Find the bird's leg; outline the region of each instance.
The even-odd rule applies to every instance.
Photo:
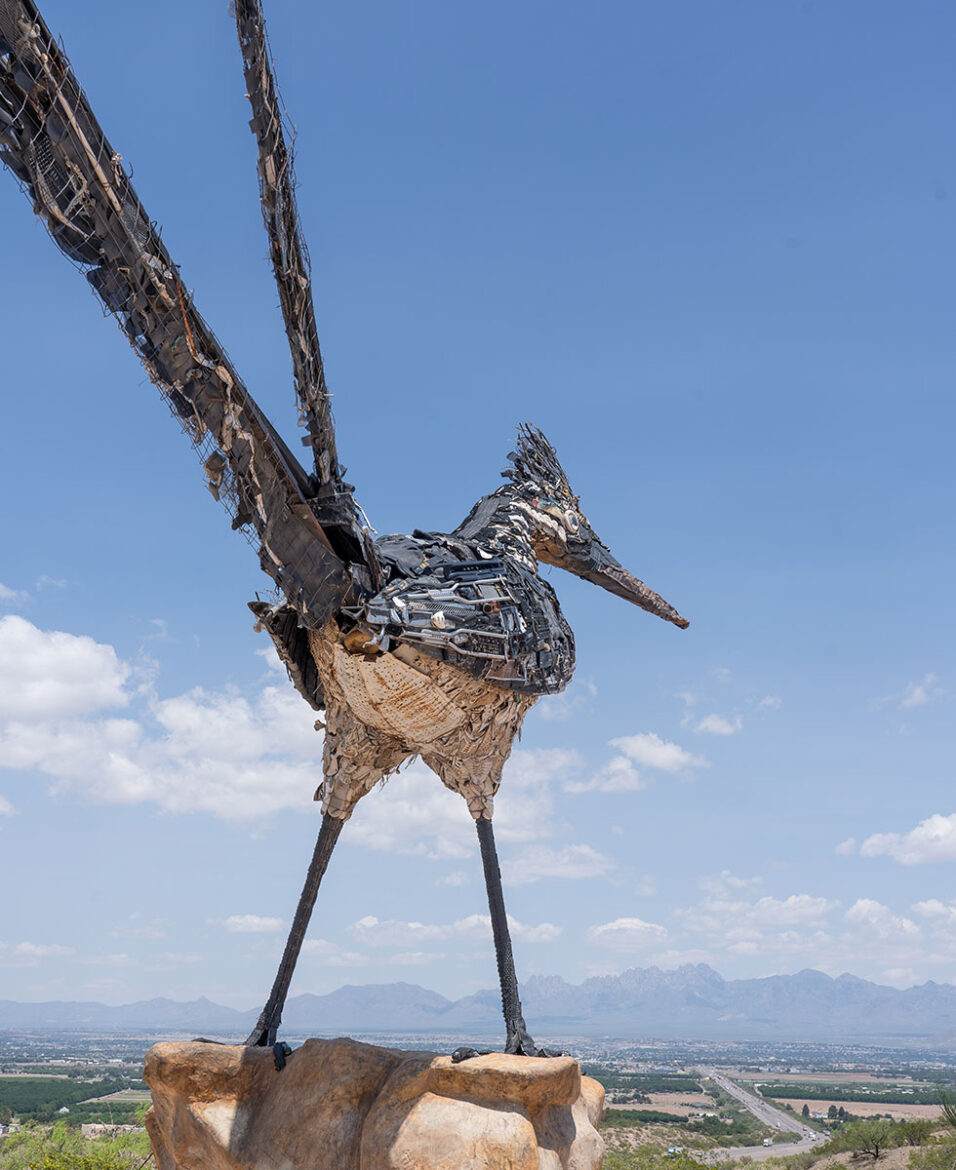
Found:
[[[270,995],[254,1029],[245,1043],[250,1046],[274,1047],[276,1067],[281,1068],[289,1051],[286,1045],[277,1044],[276,1037],[285,1001],[316,899],[319,887],[344,821],[325,813],[323,817],[321,827],[291,928]]]
[[[476,823],[487,891],[506,1028],[505,1053],[532,1056],[550,1054],[537,1048],[527,1029],[522,1014],[510,936],[505,909],[500,872],[491,820],[481,817]],[[464,1050],[458,1050],[460,1060],[465,1054]]]

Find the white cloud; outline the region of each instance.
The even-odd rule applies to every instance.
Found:
[[[78,960],[81,964],[92,966],[100,966],[120,969],[138,966],[138,961],[125,952],[109,954],[84,956]]]
[[[56,790],[71,791],[95,802],[129,804],[151,801],[170,812],[208,811],[228,819],[249,819],[288,807],[309,808],[320,763],[322,740],[313,730],[314,715],[287,683],[264,687],[250,699],[235,691],[209,692],[200,688],[164,700],[133,686],[134,670],[118,659],[113,648],[78,635],[42,631],[19,617],[0,619],[0,767],[37,771],[52,778]],[[136,710],[119,718],[112,712],[136,702]]]
[[[336,943],[323,939],[307,939],[302,946],[302,954],[316,959],[320,965],[335,967],[352,967],[363,966],[368,963],[368,956],[360,953],[346,950]]]
[[[853,837],[849,837],[837,845],[834,850],[835,853],[841,855],[853,855],[856,850],[856,839]]]
[[[865,936],[869,941],[914,943],[922,937],[919,926],[910,919],[895,914],[886,906],[872,899],[863,898],[856,901],[845,913],[844,918],[861,936]]]
[[[779,932],[796,927],[817,927],[823,925],[828,914],[838,903],[834,900],[803,894],[790,895],[785,900],[766,895],[750,903],[718,890],[706,897],[696,906],[678,911],[677,915],[688,929],[715,942],[723,941],[730,944],[755,943],[762,941],[767,933]]]
[[[455,870],[436,880],[436,885],[451,887],[460,887],[471,883],[472,879],[468,873],[462,870]]]
[[[896,987],[900,989],[907,989],[921,982],[921,976],[910,967],[895,967],[883,971],[879,981]]]
[[[111,935],[117,938],[149,940],[158,940],[166,937],[166,933],[156,922],[148,924],[138,925],[125,924],[112,930]]]
[[[663,740],[654,733],[642,733],[613,739],[609,743],[621,752],[636,765],[647,767],[670,773],[678,773],[689,768],[708,767],[709,763],[705,758],[694,755],[673,742]]]
[[[261,916],[253,914],[243,914],[228,916],[221,924],[231,933],[277,933],[282,931],[285,925],[282,919],[275,917]]]
[[[729,870],[725,869],[716,875],[704,875],[699,880],[700,887],[708,893],[717,894],[725,894],[729,891],[751,889],[762,884],[763,879],[759,876],[743,877],[734,874]]]
[[[16,814],[16,810],[10,801],[1,795],[0,796],[0,816],[11,817]]]
[[[345,840],[371,849],[420,854],[438,859],[474,859],[478,855],[475,825],[462,798],[444,787],[438,777],[420,761],[415,761],[387,781],[384,788],[359,804],[347,828]],[[495,834],[499,843],[524,843],[549,836],[553,830],[553,788],[580,769],[583,761],[577,752],[564,749],[515,750],[505,767],[501,787],[495,801]]]
[[[715,713],[711,713],[700,720],[694,728],[695,732],[720,736],[731,736],[742,730],[742,720],[738,717],[732,720],[727,719]]]
[[[687,751],[678,744],[662,739],[654,733],[641,733],[615,738],[608,742],[621,753],[586,781],[570,780],[565,784],[565,790],[574,794],[592,791],[613,792],[637,791],[648,785],[635,765],[674,774],[690,769],[710,766],[708,761]]]
[[[41,960],[54,958],[67,958],[76,955],[75,948],[59,944],[39,944],[28,941],[24,941],[16,944],[0,942],[0,967],[33,967],[38,965]]]
[[[669,937],[665,927],[634,917],[621,917],[610,922],[592,925],[587,932],[587,938],[590,943],[621,952],[633,953],[664,945]]]
[[[780,696],[772,695],[767,695],[759,700],[757,706],[759,710],[775,710],[780,708],[782,704],[782,700]]]
[[[29,595],[26,592],[17,590],[7,586],[0,581],[0,605],[10,606],[19,604],[27,599]]]
[[[579,794],[591,791],[614,792],[637,791],[645,788],[647,784],[629,759],[622,755],[615,757],[587,781],[569,781],[563,786],[566,792]]]
[[[549,722],[565,722],[582,713],[582,709],[586,709],[598,693],[598,688],[591,679],[576,680],[561,694],[542,697],[532,710],[542,719]]]
[[[8,615],[0,620],[0,711],[3,724],[35,725],[126,705],[129,698],[124,688],[131,670],[119,660],[112,646],[96,643],[92,638],[56,631],[42,631],[21,616]]]
[[[718,876],[701,879],[706,895],[698,904],[675,911],[675,916],[689,935],[691,945],[739,956],[766,955],[778,960],[799,956],[804,964],[813,961],[812,956],[824,954],[832,943],[826,929],[828,916],[838,903],[834,900],[807,894],[793,894],[783,898],[765,895],[749,902],[744,894],[760,882],[760,878],[739,878],[726,871]]]
[[[909,866],[931,862],[956,860],[956,813],[947,815],[935,814],[923,820],[914,828],[905,834],[893,833],[880,833],[871,835],[860,845],[860,855],[866,857],[885,855],[891,856],[901,864]]]
[[[699,948],[683,949],[670,948],[664,951],[652,953],[648,958],[648,962],[665,969],[673,969],[688,964],[696,964],[700,963],[711,964],[715,961],[712,951]]]
[[[366,916],[351,925],[348,932],[361,943],[374,948],[397,947],[402,950],[417,949],[424,943],[453,939],[484,941],[492,937],[490,916],[475,914],[451,923],[443,924],[427,924],[413,921],[381,920],[374,916]],[[513,937],[529,943],[550,942],[561,935],[563,928],[547,922],[534,925],[524,924],[508,915],[508,924]]]
[[[529,884],[544,878],[584,879],[602,876],[615,868],[615,861],[585,844],[574,844],[555,849],[543,846],[528,846],[502,864],[503,881],[510,885]]]
[[[922,680],[918,683],[909,683],[898,705],[902,709],[910,709],[923,706],[941,697],[944,693],[943,689],[937,685],[938,681],[938,676],[931,672],[924,675]]]
[[[416,951],[414,952],[399,952],[392,955],[386,960],[390,965],[409,966],[422,966],[444,958],[442,953]]]
[[[921,917],[948,925],[956,926],[956,902],[944,903],[936,898],[916,903],[910,908]]]

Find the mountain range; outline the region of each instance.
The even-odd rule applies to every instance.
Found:
[[[816,970],[744,980],[726,980],[704,963],[672,969],[634,968],[617,975],[596,976],[574,986],[558,976],[533,976],[521,987],[525,1014],[539,1040],[552,1036],[639,1038],[754,1039],[949,1043],[956,1035],[956,986],[931,982],[901,991],[847,974],[834,978]],[[502,1029],[498,991],[482,991],[454,1001],[414,984],[345,985],[328,995],[301,994],[288,1000],[283,1025],[289,1033],[436,1032],[466,1035],[496,1035]],[[161,998],[120,1006],[73,1002],[22,1003],[0,1000],[0,1030],[164,1031],[244,1036],[254,1025],[259,1010],[239,1011],[202,998],[188,1003]]]

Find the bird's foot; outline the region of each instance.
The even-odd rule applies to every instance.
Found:
[[[565,1055],[560,1049],[538,1047],[530,1035],[524,1021],[520,1016],[516,1022],[508,1024],[504,1054],[541,1058],[550,1058]],[[461,1046],[452,1052],[452,1063],[459,1063],[477,1056],[490,1054],[492,1050],[480,1050],[466,1046]]]
[[[273,1057],[276,1070],[281,1071],[285,1066],[288,1056],[293,1052],[289,1045],[276,1039],[278,1026],[278,1022],[266,1022],[264,1012],[253,1031],[245,1042],[246,1046],[253,1047],[271,1047],[273,1051]]]

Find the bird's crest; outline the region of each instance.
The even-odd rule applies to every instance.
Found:
[[[537,493],[576,502],[567,477],[560,464],[556,452],[540,429],[529,423],[518,426],[517,450],[509,453],[508,457],[514,466],[502,472],[503,476],[511,479],[518,486],[526,486]]]

